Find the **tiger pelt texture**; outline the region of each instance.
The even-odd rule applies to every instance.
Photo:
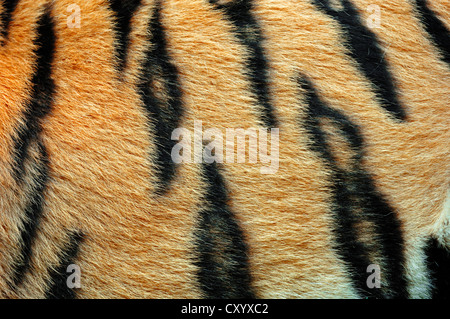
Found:
[[[0,9],[0,298],[450,298],[450,37],[450,3],[446,0],[88,0],[1,0]]]

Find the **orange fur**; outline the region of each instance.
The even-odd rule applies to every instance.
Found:
[[[45,295],[51,270],[58,266],[58,253],[68,242],[66,229],[80,229],[85,236],[76,261],[82,271],[82,288],[77,290],[77,296],[83,298],[195,298],[204,296],[195,278],[196,266],[192,263],[198,256],[193,243],[193,230],[196,226],[205,188],[200,166],[195,164],[181,164],[168,192],[162,196],[155,195],[155,133],[153,119],[148,122],[136,89],[144,54],[149,45],[147,27],[156,1],[145,0],[133,17],[127,64],[120,78],[115,68],[113,18],[105,0],[80,1],[81,28],[67,28],[69,0],[21,0],[14,12],[8,42],[0,50],[0,254],[0,298],[39,298]],[[406,257],[406,276],[412,284],[411,296],[430,297],[428,292],[415,292],[414,283],[422,280],[415,270],[423,261],[422,248],[427,237],[438,236],[448,243],[449,211],[443,208],[450,184],[450,110],[448,103],[450,71],[421,27],[410,1],[353,0],[364,19],[368,18],[367,5],[376,4],[381,8],[381,27],[372,30],[379,39],[397,85],[400,100],[409,115],[405,123],[397,123],[379,106],[370,83],[348,56],[342,32],[336,22],[307,1],[257,0],[253,10],[264,35],[263,47],[267,56],[273,102],[280,129],[280,163],[276,175],[260,174],[261,163],[224,163],[222,171],[230,194],[229,205],[242,227],[249,250],[249,265],[257,298],[354,298],[358,296],[332,244],[334,239],[330,205],[330,175],[323,162],[310,148],[306,130],[301,124],[306,115],[305,97],[296,80],[300,72],[312,79],[324,101],[344,114],[360,127],[366,147],[364,165],[374,178],[377,187],[397,212],[404,233]],[[243,128],[260,127],[255,99],[249,92],[249,81],[242,70],[249,52],[233,35],[233,25],[206,1],[164,0],[160,14],[168,42],[168,51],[179,72],[185,114],[180,126],[194,131],[194,121],[201,120],[204,128]],[[19,287],[11,289],[8,280],[14,255],[18,250],[20,218],[29,189],[18,185],[10,173],[14,135],[30,90],[36,22],[48,3],[55,23],[56,45],[52,76],[56,86],[51,113],[42,120],[42,136],[50,161],[50,181],[45,192],[45,208],[34,243],[31,269]],[[448,27],[450,15],[445,1],[436,1],[433,6]],[[333,139],[338,159],[345,164],[349,152],[338,138]],[[32,151],[26,170],[33,172]]]

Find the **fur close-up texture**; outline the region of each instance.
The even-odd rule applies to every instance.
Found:
[[[74,298],[231,299],[244,298],[285,299],[450,298],[450,2],[441,0],[0,0],[0,298],[16,299],[43,298]]]

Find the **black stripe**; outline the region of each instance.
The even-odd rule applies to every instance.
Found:
[[[12,14],[17,6],[18,0],[4,0],[2,5],[4,10],[0,13],[0,26],[2,29],[1,28],[0,35],[4,38],[0,40],[0,45],[3,45],[8,38],[9,32],[9,27],[10,23],[12,20]]]
[[[13,169],[14,175],[19,181],[24,172],[24,162],[28,155],[28,151],[31,141],[41,133],[41,121],[51,110],[52,97],[54,93],[55,89],[54,81],[51,77],[55,46],[55,38],[54,25],[49,11],[46,11],[41,18],[38,23],[37,31],[38,35],[35,41],[36,69],[32,78],[31,98],[24,112],[24,124],[19,130],[18,135],[14,138],[15,154]]]
[[[139,91],[141,98],[148,113],[149,120],[155,129],[155,143],[157,147],[155,157],[155,161],[157,168],[156,173],[158,177],[158,183],[156,191],[159,195],[165,193],[168,189],[176,171],[176,166],[171,157],[171,151],[177,142],[170,139],[172,131],[179,126],[183,113],[182,98],[177,67],[172,62],[167,47],[167,40],[161,20],[161,6],[158,1],[149,27],[151,36],[151,45],[146,54],[146,58],[143,68],[142,80],[139,86]]]
[[[430,36],[432,40],[441,52],[443,61],[450,65],[450,33],[442,21],[437,17],[433,11],[429,8],[426,0],[415,0],[416,9],[420,15],[420,17],[426,31]]]
[[[450,249],[446,249],[434,238],[429,240],[426,250],[427,260],[428,266],[432,280],[433,284],[433,290],[432,299],[443,299],[450,300]]]
[[[117,35],[116,44],[116,52],[119,62],[118,68],[119,72],[123,71],[126,64],[128,48],[130,39],[129,38],[129,34],[131,30],[130,21],[137,9],[141,4],[141,0],[109,0],[110,8],[115,12],[116,22],[114,27]]]
[[[30,263],[32,255],[32,250],[33,244],[42,215],[44,202],[44,191],[45,191],[48,179],[49,161],[46,150],[41,141],[36,141],[34,144],[37,148],[40,155],[39,159],[35,164],[34,170],[36,173],[33,177],[33,190],[27,195],[28,203],[24,212],[24,220],[21,229],[19,242],[18,242],[20,250],[14,263],[12,278],[12,283],[15,287],[21,284],[27,271],[30,269]]]
[[[323,159],[331,173],[333,204],[336,222],[335,235],[337,242],[337,251],[341,254],[342,258],[349,267],[349,273],[354,285],[363,297],[390,297],[399,298],[406,297],[406,282],[403,276],[404,269],[403,241],[400,223],[396,216],[394,211],[376,188],[372,178],[364,168],[362,163],[364,158],[363,138],[357,125],[353,123],[342,113],[329,107],[321,100],[313,86],[306,78],[300,78],[299,83],[306,94],[308,108],[305,123],[311,142],[310,148]],[[369,248],[360,238],[356,225],[362,225],[365,220],[375,227],[372,236],[375,247],[380,247],[378,253],[384,262],[386,267],[382,269],[383,283],[387,289],[378,290],[369,288],[366,283],[367,275],[366,270],[369,265],[376,263],[369,256]],[[343,167],[338,164],[330,146],[327,135],[323,129],[322,125],[332,125],[335,133],[342,136],[348,145],[352,155],[348,167]]]
[[[353,282],[355,287],[362,293],[363,297],[371,297],[375,293],[375,297],[379,297],[378,290],[370,291],[365,282],[366,278],[366,270],[368,265],[372,264],[366,253],[367,249],[364,244],[359,241],[356,233],[355,226],[358,221],[349,209],[350,196],[348,187],[342,187],[345,185],[344,172],[338,169],[330,149],[327,143],[325,134],[320,127],[319,119],[322,117],[332,118],[337,122],[343,122],[344,126],[352,128],[340,114],[331,109],[329,109],[319,97],[309,81],[302,77],[300,84],[306,94],[308,109],[307,119],[305,124],[311,140],[311,149],[324,159],[332,174],[332,191],[334,205],[333,209],[336,215],[336,221],[335,236],[337,243],[337,250],[341,255],[342,259],[348,264],[350,268],[349,273]],[[356,138],[355,134],[350,134],[345,137]],[[357,144],[358,141],[356,141],[350,144]]]
[[[77,256],[79,252],[79,247],[83,239],[83,234],[79,232],[73,232],[69,234],[69,245],[64,248],[60,254],[59,259],[60,261],[58,266],[54,269],[50,271],[50,284],[46,292],[46,299],[75,299],[76,293],[75,288],[69,288],[67,284],[67,280],[71,273],[67,273],[67,267],[72,264],[74,264]]]
[[[342,0],[343,7],[343,11],[336,11],[331,8],[328,0],[312,0],[315,5],[338,22],[345,33],[347,38],[351,57],[358,63],[360,69],[373,84],[376,93],[381,100],[382,107],[397,119],[402,121],[406,119],[406,113],[399,101],[396,91],[396,86],[389,70],[388,64],[385,58],[375,34],[368,29],[362,22],[361,18],[357,10],[349,0]]]
[[[195,241],[196,251],[199,255],[195,263],[198,268],[197,278],[205,298],[216,299],[245,298],[254,298],[249,267],[248,249],[241,229],[237,219],[227,204],[228,198],[224,180],[215,162],[211,164],[203,164],[203,177],[207,186],[204,198],[205,206],[199,213],[199,222],[195,233],[196,243]]]
[[[24,124],[15,140],[16,155],[14,161],[13,172],[19,184],[24,183],[25,167],[25,162],[29,158],[28,154],[31,149],[35,149],[38,156],[37,160],[30,164],[33,168],[28,171],[34,172],[31,183],[32,191],[26,197],[30,199],[24,213],[24,221],[20,236],[20,252],[14,269],[13,282],[16,286],[20,284],[25,274],[30,266],[30,261],[32,253],[32,246],[43,210],[44,198],[44,193],[48,179],[49,163],[48,155],[45,147],[40,137],[41,130],[41,122],[44,116],[49,113],[51,109],[52,97],[54,90],[54,85],[51,75],[51,65],[53,58],[55,39],[54,26],[49,10],[42,15],[37,28],[38,35],[35,43],[36,47],[37,67],[32,80],[32,94],[24,115]]]
[[[252,13],[252,1],[248,0],[230,1],[230,4],[218,4],[216,0],[208,0],[215,8],[224,12],[226,16],[232,23],[236,30],[236,36],[242,44],[247,49],[248,55],[246,63],[246,71],[251,83],[251,89],[257,100],[258,105],[260,109],[260,121],[268,128],[272,128],[277,127],[277,121],[274,112],[274,107],[272,104],[268,81],[268,64],[262,44],[264,40],[261,29],[256,19]]]

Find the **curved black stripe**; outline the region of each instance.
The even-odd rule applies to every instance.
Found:
[[[32,253],[33,242],[36,236],[37,230],[43,213],[44,197],[44,192],[48,181],[49,161],[46,150],[41,141],[36,141],[32,144],[37,148],[39,155],[39,160],[34,165],[34,169],[36,173],[33,177],[33,190],[27,196],[29,200],[24,212],[24,221],[21,229],[19,243],[19,252],[13,266],[12,283],[16,286],[20,285],[27,271],[29,270]]]
[[[300,78],[299,83],[306,94],[308,108],[305,123],[311,142],[310,148],[323,159],[331,172],[332,192],[336,224],[335,234],[337,242],[337,250],[350,268],[349,272],[354,285],[363,297],[390,297],[399,298],[406,297],[406,281],[403,276],[404,268],[403,240],[400,223],[389,204],[377,190],[371,176],[364,168],[362,163],[364,157],[363,138],[357,125],[353,123],[342,113],[329,107],[321,100],[313,86],[306,78]],[[365,220],[374,226],[372,240],[386,266],[382,270],[384,288],[380,291],[368,288],[366,281],[368,276],[366,272],[368,266],[375,263],[369,255],[369,248],[360,238],[356,226],[361,225]],[[351,152],[351,157],[349,167],[343,167],[338,164],[329,143],[327,135],[323,129],[323,125],[331,125],[336,133],[342,136],[348,145]]]
[[[49,11],[46,11],[41,18],[38,23],[37,31],[38,35],[35,41],[36,68],[31,81],[31,96],[27,106],[24,112],[24,124],[19,129],[18,135],[13,138],[15,153],[13,169],[14,175],[19,181],[24,173],[24,162],[28,155],[28,151],[31,141],[41,133],[41,121],[51,110],[52,97],[55,90],[54,82],[51,76],[55,45],[55,38],[54,25]]]
[[[251,84],[251,89],[257,100],[258,105],[260,108],[260,121],[268,128],[273,128],[278,126],[271,99],[268,81],[268,64],[264,50],[262,46],[263,36],[260,26],[252,13],[252,0],[246,0],[232,1],[228,4],[218,4],[216,0],[208,0],[215,8],[224,12],[226,16],[232,23],[236,30],[236,36],[239,40],[246,48],[249,54],[246,63],[246,73],[248,74]]]
[[[52,96],[54,89],[54,84],[51,75],[51,65],[53,58],[55,40],[54,25],[48,9],[40,19],[37,29],[38,34],[35,43],[36,47],[37,65],[32,81],[31,97],[24,114],[24,125],[20,129],[18,136],[14,140],[16,153],[14,159],[13,172],[18,184],[22,184],[26,173],[25,164],[27,160],[31,161],[29,172],[33,172],[33,176],[29,177],[32,181],[30,185],[32,190],[27,196],[29,202],[24,212],[23,223],[20,236],[20,249],[13,276],[13,284],[19,285],[28,269],[32,253],[32,247],[42,213],[44,201],[44,193],[48,179],[49,161],[46,149],[40,137],[42,119],[51,111]],[[33,161],[29,155],[31,148],[37,152],[37,159]]]
[[[426,249],[427,261],[431,276],[433,284],[432,299],[443,299],[450,300],[450,273],[449,275],[450,267],[450,249],[446,249],[435,239],[433,238],[429,240]]]
[[[343,7],[343,11],[336,11],[331,8],[328,0],[312,0],[315,5],[338,22],[345,33],[347,38],[351,57],[358,63],[360,69],[364,74],[373,84],[377,95],[381,99],[380,103],[384,109],[397,119],[402,121],[406,119],[406,113],[399,101],[396,91],[396,86],[389,70],[388,64],[378,42],[376,35],[372,32],[363,24],[360,16],[357,10],[349,0],[342,0]]]
[[[446,63],[450,65],[450,33],[444,24],[435,14],[432,10],[428,7],[427,0],[415,0],[415,5],[420,17],[426,31],[430,36],[432,40],[438,48],[442,53],[442,58]]]
[[[199,255],[195,263],[198,268],[197,278],[205,297],[213,299],[254,298],[253,290],[251,286],[251,278],[248,259],[248,250],[243,233],[235,216],[226,203],[228,198],[224,180],[215,162],[211,164],[203,164],[203,177],[207,186],[204,198],[205,206],[199,213],[199,222],[195,233],[196,241],[196,251]]]
[[[10,23],[12,20],[12,14],[17,6],[18,0],[4,0],[2,4],[3,8],[3,10],[0,14],[0,26],[2,29],[1,28],[0,35],[4,38],[0,40],[0,45],[3,45],[8,38],[9,32],[9,27]]]
[[[74,264],[79,251],[79,247],[83,239],[83,234],[80,232],[71,232],[69,235],[69,245],[64,248],[61,252],[59,258],[60,261],[58,266],[54,269],[50,271],[50,283],[48,288],[46,292],[46,299],[75,299],[76,295],[76,291],[68,287],[67,282],[68,277],[71,273],[67,273],[67,267],[72,264]]]
[[[116,45],[116,51],[119,62],[118,68],[119,72],[123,70],[126,64],[127,55],[129,43],[129,34],[131,30],[130,21],[137,9],[141,5],[141,0],[109,0],[110,7],[115,13],[116,20],[116,24],[114,25],[117,36]]]
[[[334,205],[333,209],[336,215],[336,221],[335,236],[337,243],[337,250],[341,255],[342,258],[350,267],[349,273],[353,282],[355,287],[363,294],[363,297],[369,297],[374,293],[376,297],[380,297],[377,290],[373,291],[369,290],[365,282],[366,278],[366,267],[372,263],[366,253],[367,249],[364,244],[359,241],[356,231],[355,226],[358,221],[349,209],[350,196],[348,187],[342,187],[345,183],[344,173],[336,165],[335,160],[326,140],[326,136],[320,127],[319,119],[322,117],[333,118],[338,122],[343,121],[344,125],[348,126],[344,118],[338,113],[327,107],[319,97],[309,81],[304,78],[300,78],[300,85],[306,93],[308,111],[305,124],[311,140],[311,149],[324,159],[332,173],[332,192]],[[350,138],[355,137],[355,134],[348,134]],[[356,141],[350,144],[356,144]]]
[[[156,192],[159,194],[165,193],[168,189],[172,180],[175,175],[176,167],[171,157],[171,151],[177,142],[170,139],[172,131],[178,127],[183,113],[181,88],[179,81],[178,70],[171,60],[167,47],[168,46],[164,29],[161,20],[161,6],[158,1],[149,27],[151,36],[151,44],[146,54],[146,58],[143,67],[143,72],[139,89],[140,96],[148,113],[148,117],[155,129],[156,158],[155,160],[157,167],[156,173],[159,181]]]

